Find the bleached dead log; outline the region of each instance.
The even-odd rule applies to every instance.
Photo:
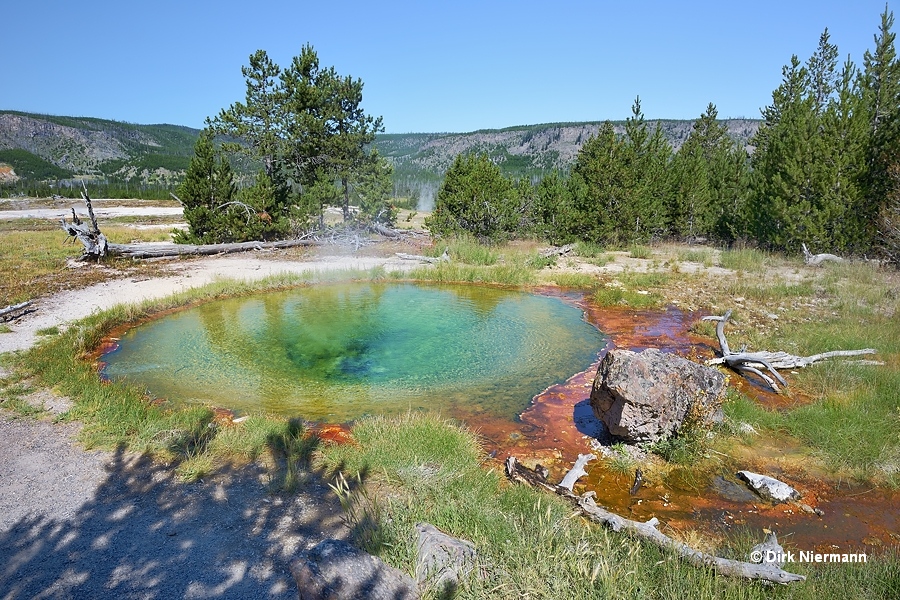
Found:
[[[399,231],[389,228],[376,222],[369,224],[370,228],[377,233],[389,238],[394,239],[402,237],[403,234]]]
[[[721,356],[707,361],[706,365],[714,365],[723,364],[741,373],[751,373],[760,377],[776,392],[780,391],[778,385],[787,386],[786,380],[778,373],[778,369],[790,369],[803,368],[822,360],[838,357],[849,357],[876,353],[876,349],[846,350],[829,351],[805,357],[796,356],[782,351],[774,352],[761,351],[757,352],[732,352],[725,336],[724,328],[732,313],[730,309],[722,316],[705,316],[700,320],[709,321],[716,321],[716,335],[720,345]]]
[[[412,260],[434,264],[442,262],[450,262],[449,251],[446,249],[440,257],[430,257],[422,255],[416,255],[404,253],[394,253],[397,257],[403,260]]]
[[[712,567],[719,575],[784,584],[806,580],[805,576],[795,574],[783,570],[775,563],[753,563],[721,558],[696,550],[684,543],[674,540],[657,529],[659,522],[655,517],[643,523],[622,517],[599,506],[594,502],[595,492],[590,491],[580,496],[573,495],[570,487],[549,484],[546,480],[546,474],[529,469],[510,456],[506,462],[507,476],[513,481],[523,483],[554,492],[572,501],[584,516],[617,532],[627,532],[639,538],[671,551],[690,564],[699,567]],[[589,459],[582,461],[583,455],[579,455],[579,459],[573,468],[562,480],[566,483],[573,483],[584,473],[583,466]]]
[[[0,310],[0,318],[6,319],[11,318],[17,313],[25,309],[32,304],[29,300],[21,303],[13,305],[9,305],[6,307]]]
[[[558,486],[566,489],[572,493],[574,485],[579,478],[587,474],[584,467],[589,461],[596,459],[595,454],[579,454],[578,458],[572,469],[568,472]]]
[[[784,584],[806,580],[805,576],[787,572],[774,563],[754,563],[722,558],[697,550],[664,534],[657,529],[659,522],[655,517],[643,523],[625,518],[608,511],[597,505],[594,499],[594,492],[589,492],[576,499],[581,512],[593,521],[606,526],[616,532],[626,532],[661,547],[672,551],[683,560],[697,567],[712,567],[719,575]]]
[[[138,259],[170,257],[226,254],[254,250],[283,249],[300,246],[319,246],[324,244],[320,241],[307,239],[296,239],[294,240],[283,240],[268,242],[253,241],[234,243],[199,245],[181,244],[150,244],[146,243],[128,244],[108,244],[108,251],[109,255]]]
[[[555,493],[561,493],[559,487],[547,481],[548,471],[539,464],[533,469],[526,467],[517,461],[515,457],[510,455],[507,459],[505,465],[506,474],[509,479],[517,483],[524,483],[532,487],[537,487]]]
[[[562,256],[567,254],[574,250],[576,246],[575,244],[569,244],[559,247],[552,247],[548,249],[544,250],[540,252],[540,257],[547,258],[551,256]]]
[[[834,262],[843,262],[842,258],[833,254],[823,253],[813,255],[808,249],[805,243],[801,243],[806,265],[812,266],[818,266],[825,262],[831,261]]]
[[[98,260],[107,254],[109,245],[105,235],[100,232],[85,183],[82,181],[83,188],[81,195],[86,205],[91,223],[90,225],[81,221],[78,217],[73,207],[72,210],[72,223],[67,223],[65,219],[61,219],[61,226],[68,236],[79,240],[85,248],[81,257],[82,260],[91,259]]]

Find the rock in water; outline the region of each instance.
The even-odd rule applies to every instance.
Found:
[[[330,539],[325,540],[306,552],[291,564],[291,571],[298,586],[300,598],[304,600],[340,600],[354,598],[364,598],[368,600],[414,600],[419,598],[414,580],[403,572],[387,565],[377,558],[343,541]]]
[[[633,443],[654,442],[676,433],[693,408],[701,420],[709,422],[721,419],[720,409],[725,383],[725,376],[717,370],[656,349],[650,349],[640,352],[612,348],[601,362],[592,389],[590,402],[595,415],[604,423],[613,436]]]
[[[758,494],[765,499],[777,503],[781,503],[800,499],[801,495],[798,491],[787,484],[771,477],[747,471],[740,471],[736,475],[744,481]]]

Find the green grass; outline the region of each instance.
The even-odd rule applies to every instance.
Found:
[[[535,270],[523,264],[500,264],[493,266],[478,266],[455,263],[450,263],[439,263],[433,266],[421,267],[412,270],[407,277],[417,280],[447,283],[476,283],[518,286],[536,283]]]
[[[688,249],[678,249],[677,256],[678,261],[699,263],[708,268],[709,267],[713,266],[715,254],[713,250],[709,248],[692,248]]]
[[[764,252],[754,249],[734,249],[732,250],[723,250],[719,256],[719,266],[736,271],[753,272],[761,272],[766,268],[767,256]]]
[[[584,273],[555,273],[551,276],[551,280],[557,285],[561,287],[580,289],[591,289],[598,286],[599,280],[594,276]]]
[[[445,250],[449,250],[449,254],[452,261],[474,266],[488,266],[495,265],[500,257],[498,250],[493,246],[483,244],[470,237],[461,236],[449,240],[445,243],[435,245],[430,252],[432,256],[440,256]]]
[[[393,419],[367,418],[354,427],[355,444],[320,448],[319,460],[336,478],[336,487],[357,534],[357,541],[389,563],[409,573],[414,572],[416,548],[415,524],[424,520],[451,534],[474,542],[478,552],[476,571],[480,575],[463,582],[458,594],[462,598],[636,598],[692,598],[759,599],[776,597],[813,599],[890,597],[899,590],[900,557],[892,551],[864,565],[821,566],[793,564],[787,568],[810,576],[806,582],[778,589],[715,575],[711,570],[689,566],[668,552],[625,535],[612,533],[573,516],[572,506],[558,497],[507,483],[497,470],[482,467],[483,454],[472,435],[462,428],[432,415],[416,413]],[[718,554],[746,560],[750,546],[759,541],[744,530],[724,540],[717,548]],[[427,598],[444,597],[426,593]]]
[[[11,333],[13,330],[5,323],[0,323],[0,334],[5,333]]]
[[[593,242],[577,241],[575,248],[575,254],[583,258],[590,259],[595,259],[604,256],[605,252],[603,247]]]
[[[629,249],[629,254],[632,258],[645,259],[649,259],[652,257],[653,253],[652,249],[648,246],[642,245],[632,245]]]

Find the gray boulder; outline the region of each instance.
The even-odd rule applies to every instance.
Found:
[[[447,535],[428,523],[417,523],[416,528],[418,534],[417,579],[420,587],[431,587],[441,597],[449,596],[457,589],[463,579],[469,575],[474,567],[476,555],[475,547],[471,542]]]
[[[329,539],[318,544],[303,554],[291,564],[291,571],[297,584],[300,600],[342,600],[356,598],[371,600],[413,600],[419,598],[415,581],[403,572],[386,564],[379,559],[343,541]]]
[[[656,349],[649,349],[639,352],[612,348],[602,360],[593,384],[590,401],[594,413],[606,426],[611,435],[631,443],[654,442],[676,433],[692,410],[697,418],[707,423],[721,419],[720,407],[725,385],[725,376],[717,370]]]

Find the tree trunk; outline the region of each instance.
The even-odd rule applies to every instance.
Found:
[[[616,532],[625,532],[630,533],[641,539],[673,552],[680,558],[697,567],[711,567],[719,574],[727,576],[783,584],[806,580],[804,576],[785,571],[773,563],[753,563],[721,558],[694,549],[682,542],[677,541],[664,534],[657,529],[659,522],[655,517],[644,523],[624,518],[599,507],[594,500],[595,492],[589,492],[577,497],[572,491],[572,487],[577,479],[585,474],[584,465],[595,457],[591,455],[579,455],[579,459],[559,485],[553,485],[547,482],[547,471],[538,465],[537,469],[530,469],[519,463],[514,456],[507,457],[506,472],[509,479],[515,482],[522,483],[557,493],[574,503],[583,515],[595,522],[606,526]]]
[[[264,242],[255,241],[235,243],[200,245],[176,244],[110,244],[108,248],[108,255],[139,259],[186,256],[191,255],[195,256],[206,255],[226,254],[251,250],[282,249],[300,246],[318,246],[324,244],[320,241],[304,239]]]

